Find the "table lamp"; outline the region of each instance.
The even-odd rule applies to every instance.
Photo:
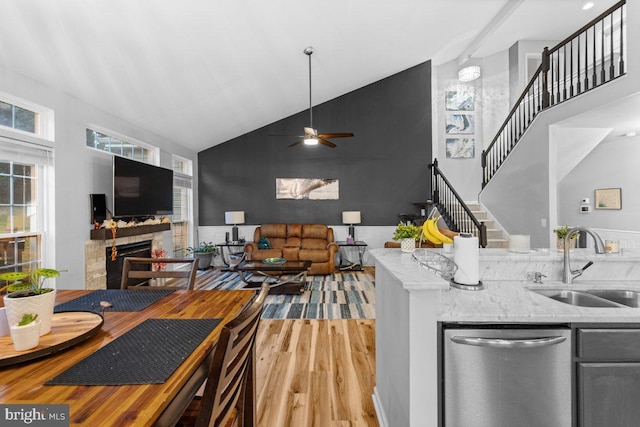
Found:
[[[343,224],[349,224],[349,230],[348,232],[355,242],[355,233],[354,224],[361,224],[361,215],[360,211],[342,211],[342,220]]]
[[[245,216],[244,211],[226,211],[225,214],[225,224],[233,224],[232,231],[232,241],[236,242],[239,241],[237,224],[245,224]]]

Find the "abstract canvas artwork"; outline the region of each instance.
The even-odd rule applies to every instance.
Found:
[[[447,111],[474,111],[474,93],[463,89],[453,91],[445,91],[445,107]]]
[[[339,200],[339,183],[338,179],[304,178],[276,178],[276,199],[317,200]]]
[[[473,134],[475,131],[475,116],[470,114],[448,114],[446,117],[446,134]]]
[[[475,154],[475,138],[446,138],[446,158],[461,158],[463,159],[474,158]]]

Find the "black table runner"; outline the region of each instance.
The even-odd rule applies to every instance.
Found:
[[[104,311],[141,311],[166,296],[175,291],[175,289],[155,289],[125,290],[115,289],[113,290],[98,290],[70,301],[55,306],[54,312],[79,311],[92,311],[100,313]],[[111,307],[105,308],[99,305],[103,301],[111,303]]]
[[[49,381],[44,385],[123,385],[164,383],[178,367],[220,323],[222,319],[211,318],[209,319],[148,319]]]

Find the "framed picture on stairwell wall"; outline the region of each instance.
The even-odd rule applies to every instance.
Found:
[[[471,114],[447,114],[445,119],[446,129],[446,134],[475,134],[475,116]]]
[[[470,159],[475,157],[475,138],[446,138],[446,158],[457,159]]]
[[[459,90],[445,91],[445,109],[448,111],[474,111],[474,95],[472,91],[464,89],[457,89]]]

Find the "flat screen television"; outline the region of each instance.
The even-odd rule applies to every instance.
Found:
[[[117,156],[113,156],[113,167],[114,175],[113,184],[114,216],[118,218],[129,217],[160,216],[173,214],[173,171],[171,170]]]

